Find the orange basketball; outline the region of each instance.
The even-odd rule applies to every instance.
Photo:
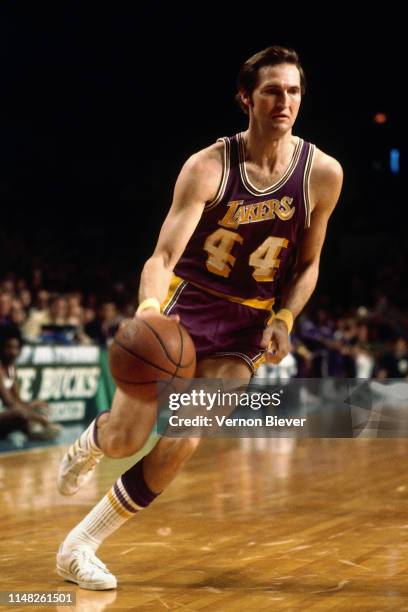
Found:
[[[194,344],[189,334],[183,326],[174,320],[157,313],[144,313],[143,315],[123,321],[118,330],[110,347],[109,354],[110,371],[117,386],[128,395],[142,399],[152,399],[157,397],[158,389],[157,382],[169,383],[160,388],[170,387],[173,382],[177,383],[194,376],[196,364],[196,356]]]

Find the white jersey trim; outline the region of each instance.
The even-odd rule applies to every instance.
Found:
[[[244,353],[232,351],[217,351],[212,354],[215,356],[224,357],[222,356],[229,357],[237,357],[244,361],[250,368],[253,374],[256,368],[255,367],[256,363],[260,358],[263,354],[263,352],[257,354],[254,358],[250,358],[249,356]]]
[[[306,162],[303,180],[303,197],[305,209],[305,228],[310,227],[311,210],[310,185],[310,175],[314,157],[315,149],[315,145],[310,144],[308,155]]]
[[[221,182],[216,195],[214,199],[205,205],[204,212],[211,210],[217,206],[220,203],[224,196],[229,176],[230,168],[230,140],[226,137],[217,139],[217,142],[223,142],[224,146],[223,155],[223,172]]]
[[[182,281],[175,291],[174,294],[168,303],[163,310],[163,314],[168,315],[176,304],[180,296],[183,291],[187,286],[189,284],[188,281]]]
[[[264,189],[259,189],[252,184],[247,173],[245,163],[245,150],[242,132],[237,134],[239,161],[239,167],[241,180],[244,186],[249,193],[255,196],[260,196],[272,194],[282,187],[292,175],[296,167],[299,160],[303,145],[304,140],[299,137],[290,163],[282,177],[272,185]]]

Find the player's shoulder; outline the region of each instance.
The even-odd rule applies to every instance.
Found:
[[[223,143],[216,143],[200,150],[189,157],[184,164],[177,179],[177,186],[179,191],[187,192],[190,199],[195,198],[203,202],[209,202],[213,200],[217,193],[223,176]]]
[[[223,159],[224,145],[222,141],[218,141],[196,152],[189,157],[185,163],[185,167],[190,171],[194,173],[206,175],[214,173],[222,172],[223,166]]]
[[[311,174],[311,180],[319,183],[322,181],[335,184],[339,183],[341,184],[343,177],[343,170],[341,165],[338,160],[324,152],[315,146],[315,150]]]
[[[310,174],[310,190],[312,211],[319,205],[319,209],[324,210],[331,211],[337,203],[341,190],[343,181],[343,172],[342,167],[338,160],[322,151],[316,147],[312,166]]]
[[[217,193],[222,179],[223,171],[223,142],[217,142],[199,151],[189,157],[182,168],[178,181],[185,185],[204,201],[208,202],[213,200]]]

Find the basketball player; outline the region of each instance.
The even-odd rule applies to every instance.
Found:
[[[61,432],[61,427],[55,423],[51,423],[48,418],[49,407],[45,402],[38,400],[27,402],[21,399],[17,375],[16,362],[21,351],[23,342],[19,329],[13,326],[0,327],[0,438],[5,436],[14,431],[22,431],[30,440],[50,440],[56,438]]]
[[[193,155],[182,168],[175,186],[173,203],[162,227],[155,251],[144,267],[141,277],[137,316],[152,310],[178,316],[193,338],[197,352],[196,377],[249,381],[261,359],[278,364],[289,351],[289,335],[295,318],[301,311],[313,292],[318,277],[319,261],[328,220],[338,200],[342,183],[342,169],[337,161],[292,133],[305,87],[305,78],[296,51],[274,46],[255,54],[242,66],[238,79],[238,100],[249,120],[247,130],[232,137],[224,138]],[[101,542],[156,498],[172,480],[197,447],[198,439],[162,437],[152,451],[119,478],[107,494],[67,536],[57,555],[57,572],[85,589],[116,588],[116,579],[94,554]],[[68,451],[61,463],[58,479],[60,493],[73,495],[89,478],[95,466],[104,455],[113,458],[129,456],[142,448],[152,430],[156,414],[155,407],[128,397],[118,389],[110,412],[100,414]]]

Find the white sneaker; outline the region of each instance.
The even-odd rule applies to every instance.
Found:
[[[93,471],[103,456],[103,452],[90,444],[90,439],[93,435],[93,428],[95,423],[94,420],[91,424],[68,450],[61,461],[57,478],[57,487],[61,494],[66,495],[73,495],[91,478]]]
[[[117,579],[97,557],[89,547],[85,546],[81,546],[66,553],[62,552],[63,545],[61,545],[57,556],[57,564],[56,568],[58,575],[69,581],[76,583],[83,589],[98,590],[115,589],[117,586]]]
[[[60,493],[64,495],[74,495],[91,477],[93,472],[103,455],[101,452],[100,456],[91,454],[88,450],[80,448],[74,451],[72,446],[64,456],[60,464],[57,479],[57,486]]]

